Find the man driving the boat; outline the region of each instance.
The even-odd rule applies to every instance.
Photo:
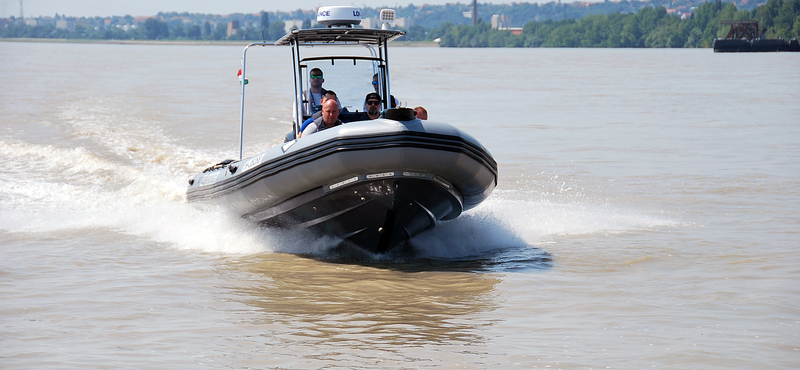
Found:
[[[309,115],[315,113],[321,110],[322,106],[322,102],[321,101],[326,91],[322,86],[324,82],[323,73],[321,69],[317,68],[312,68],[309,74],[309,83],[310,87],[308,91],[306,91],[306,98],[308,102],[308,111],[304,110],[303,115]]]
[[[322,115],[316,119],[303,130],[301,137],[304,137],[314,133],[328,129],[342,124],[342,121],[338,119],[338,117],[340,110],[338,102],[334,99],[327,99],[322,105]]]

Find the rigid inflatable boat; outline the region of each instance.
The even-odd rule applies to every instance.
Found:
[[[274,44],[292,46],[295,93],[293,130],[284,144],[249,158],[241,158],[247,49],[264,43],[252,43],[246,47],[242,57],[242,106],[239,160],[227,160],[210,167],[189,180],[187,199],[189,203],[225,207],[254,222],[273,227],[309,229],[317,233],[338,237],[372,253],[384,253],[444,220],[453,219],[484,201],[497,185],[497,164],[490,154],[475,138],[449,124],[416,119],[413,109],[402,107],[391,108],[387,43],[405,34],[397,30],[354,28],[361,18],[356,7],[322,7],[317,20],[328,28],[293,30]],[[371,120],[366,117],[359,101],[338,116],[345,124],[298,138],[302,122],[308,117],[309,105],[303,89],[309,85],[305,77],[315,61],[324,64],[327,78],[333,66],[367,64],[369,68],[354,68],[369,77],[378,76],[375,90],[381,92],[383,112],[380,118]],[[354,46],[367,50],[367,55],[336,54],[302,57],[300,51],[331,46]],[[341,106],[347,98],[347,90],[337,90]],[[353,99],[363,96],[363,88]]]

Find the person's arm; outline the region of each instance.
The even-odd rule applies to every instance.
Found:
[[[312,121],[313,123],[314,118],[313,115],[312,117],[303,122],[300,128],[300,132],[302,132]]]
[[[300,137],[305,136],[307,136],[316,132],[317,130],[317,125],[315,124],[310,124],[300,133]]]

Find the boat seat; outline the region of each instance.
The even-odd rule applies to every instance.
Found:
[[[343,111],[339,114],[338,118],[344,123],[359,121],[370,120],[370,119],[366,112],[347,112]]]
[[[409,108],[392,108],[386,110],[383,115],[385,118],[400,121],[407,121],[416,119],[416,116],[414,110]]]

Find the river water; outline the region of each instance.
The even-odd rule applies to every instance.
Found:
[[[800,53],[716,54],[708,50],[394,48],[390,51],[394,94],[411,106],[424,105],[431,119],[452,123],[478,138],[494,155],[500,170],[499,186],[486,203],[414,239],[418,254],[352,262],[327,255],[334,241],[289,231],[262,229],[230,215],[195,209],[184,202],[187,179],[210,164],[238,156],[239,83],[236,76],[243,46],[0,43],[0,74],[0,368],[169,369],[244,368],[271,369],[608,369],[790,369],[800,364]],[[269,47],[248,52],[249,100],[244,145],[246,156],[281,143],[291,124],[290,49]]]

